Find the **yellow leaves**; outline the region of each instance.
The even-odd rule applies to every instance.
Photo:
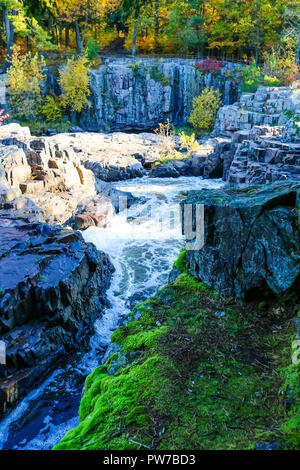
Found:
[[[8,83],[10,87],[11,104],[13,113],[13,115],[21,118],[32,119],[36,117],[42,100],[41,93],[41,85],[45,78],[41,68],[45,65],[44,59],[36,55],[32,56],[30,52],[22,55],[18,46],[14,46],[12,55],[11,66],[8,71]]]
[[[188,120],[193,126],[195,130],[199,131],[203,130],[208,131],[213,128],[218,110],[221,104],[221,96],[219,91],[216,91],[211,88],[206,88],[202,91],[201,95],[193,99],[193,107],[192,111]]]
[[[81,112],[83,108],[88,107],[91,105],[87,97],[91,94],[89,86],[90,82],[90,78],[87,67],[88,63],[88,59],[84,56],[79,56],[81,57],[68,59],[67,64],[59,72],[59,77],[58,81],[62,91],[61,99],[63,107],[68,107],[75,112]]]
[[[185,134],[185,132],[182,132],[178,135],[180,136],[179,143],[180,141],[180,146],[182,150],[186,149],[189,152],[197,150],[199,148],[199,144],[195,139],[195,134],[190,135]]]
[[[226,46],[226,42],[224,41],[212,41],[214,42],[210,42],[209,47],[209,48],[213,49],[214,48],[220,48],[224,47],[225,44]]]

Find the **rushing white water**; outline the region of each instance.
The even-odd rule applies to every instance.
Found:
[[[108,253],[116,269],[108,295],[110,305],[95,323],[95,333],[90,340],[89,352],[74,354],[61,363],[42,385],[27,395],[5,418],[0,424],[0,449],[51,449],[68,431],[79,423],[78,410],[84,379],[91,371],[101,363],[106,348],[110,342],[110,335],[120,323],[124,321],[134,304],[149,297],[167,282],[172,265],[184,243],[179,220],[179,202],[184,197],[183,193],[189,189],[216,188],[224,184],[218,180],[202,180],[197,177],[183,177],[176,179],[150,179],[145,177],[114,184],[117,189],[130,191],[133,195],[144,198],[144,203],[138,204],[112,218],[108,228],[89,228],[83,234],[86,241],[94,243],[98,249]]]

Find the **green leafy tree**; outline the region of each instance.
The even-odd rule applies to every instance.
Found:
[[[43,116],[47,122],[59,122],[63,119],[63,114],[61,102],[57,97],[48,95],[45,99],[45,102],[42,108],[42,112]]]
[[[5,28],[6,42],[6,63],[5,68],[9,67],[12,53],[12,49],[14,41],[16,35],[26,38],[33,43],[37,49],[52,49],[56,46],[52,44],[48,35],[39,22],[41,18],[50,7],[48,0],[0,0],[0,11],[2,11]]]
[[[136,56],[136,44],[138,29],[139,19],[141,11],[142,6],[147,3],[147,0],[122,0],[118,8],[120,9],[121,13],[121,18],[125,21],[130,19],[128,18],[133,18],[134,24],[134,28],[132,44],[132,56]]]
[[[244,68],[243,68],[242,72],[243,76],[243,81],[241,87],[243,92],[254,92],[256,91],[258,86],[262,83],[261,80],[261,71],[260,67],[256,65],[256,61],[254,59],[249,66]]]

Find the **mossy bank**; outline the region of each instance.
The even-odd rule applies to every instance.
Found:
[[[253,449],[257,442],[279,442],[282,449],[299,448],[299,366],[291,363],[291,344],[296,337],[292,319],[299,309],[299,300],[293,297],[258,303],[238,303],[234,300],[223,298],[204,284],[196,281],[185,272],[172,283],[160,291],[152,298],[136,306],[127,325],[119,327],[111,338],[120,348],[106,362],[87,377],[79,411],[80,425],[69,432],[54,449],[113,449]],[[184,266],[184,252],[175,265],[179,269]]]

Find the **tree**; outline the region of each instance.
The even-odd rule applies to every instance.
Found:
[[[193,108],[188,120],[193,126],[195,130],[199,132],[206,131],[206,132],[211,131],[215,123],[216,118],[218,110],[221,104],[221,96],[219,91],[211,88],[205,88],[199,96],[193,99]]]
[[[0,6],[3,11],[3,15],[5,27],[6,43],[6,50],[7,48],[6,56],[6,60],[5,69],[8,68],[11,57],[14,38],[15,32],[15,28],[17,16],[19,17],[22,10],[22,5],[20,1],[16,0],[0,0]]]
[[[37,18],[48,9],[48,4],[47,0],[0,0],[0,9],[3,13],[6,37],[6,58],[5,69],[9,68],[12,52],[12,47],[16,33],[22,37],[27,37],[30,41],[34,43],[37,48],[46,47],[52,48],[53,46],[50,41],[47,33],[38,22]]]
[[[134,57],[136,54],[136,45],[138,26],[139,18],[142,6],[146,4],[148,0],[121,0],[121,4],[117,7],[121,10],[121,16],[124,21],[128,20],[131,16],[134,21],[134,28],[132,44],[132,56]]]
[[[291,38],[295,41],[296,45],[295,63],[298,64],[300,57],[300,9],[299,4],[297,5],[295,1],[288,0],[284,11],[283,18],[283,27],[282,36],[285,40],[285,38]]]
[[[205,0],[194,0],[189,2],[190,3],[190,7],[192,11],[192,27],[196,30],[196,35],[195,40],[198,53],[199,51],[199,45],[201,48],[201,58],[203,59],[204,52],[205,34],[205,12],[206,4]]]
[[[74,58],[68,59],[67,63],[64,67],[60,69],[59,74],[58,82],[62,91],[61,98],[61,102],[63,106],[70,109],[73,115],[72,118],[74,119],[77,112],[81,112],[83,108],[91,106],[88,97],[90,94],[89,83],[90,85],[90,78],[87,67],[88,63],[88,59],[84,56],[81,56],[76,59]]]
[[[10,98],[13,115],[16,117],[27,120],[34,120],[38,115],[42,101],[41,85],[45,78],[43,72],[43,68],[45,64],[43,58],[40,58],[36,53],[33,57],[30,52],[25,54],[20,54],[20,49],[18,46],[14,46],[12,52],[11,65],[8,70],[8,82],[10,89]]]
[[[155,52],[157,53],[159,50],[159,8],[160,4],[159,0],[154,0],[155,21]]]

